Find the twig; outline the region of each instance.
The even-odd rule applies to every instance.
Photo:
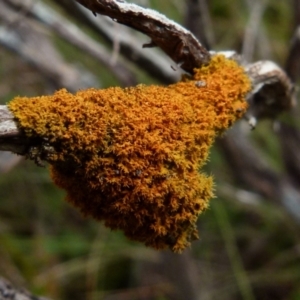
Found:
[[[157,81],[166,84],[173,83],[179,80],[178,72],[175,72],[170,66],[170,61],[161,55],[161,51],[146,50],[141,47],[142,43],[140,37],[133,34],[133,32],[124,26],[119,26],[119,39],[120,53],[124,60],[142,68],[142,70]],[[76,2],[68,1],[63,1],[53,0],[64,9],[66,14],[89,27],[97,35],[101,37],[109,43],[112,48],[115,41],[116,30],[115,32],[115,22],[104,16],[99,16],[96,18],[91,12],[81,5]]]
[[[171,21],[164,16],[153,10],[142,8],[134,4],[129,4],[122,1],[106,0],[92,1],[94,0],[75,0],[93,12],[109,16],[118,23],[126,25],[149,36],[151,40],[148,44],[144,44],[143,47],[159,47],[181,67],[181,68],[187,72],[192,73],[194,69],[206,63],[210,60],[210,54],[197,40],[192,33],[188,31],[176,23]]]
[[[295,92],[293,84],[283,69],[282,69],[272,61],[258,61],[258,62],[246,65],[245,69],[253,83],[253,89],[249,96],[249,103],[250,107],[247,113],[248,117],[257,119],[266,118],[270,118],[274,119],[280,113],[289,109],[295,105]]]

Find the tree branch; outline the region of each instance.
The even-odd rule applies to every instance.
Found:
[[[109,43],[113,48],[116,43],[116,39],[119,46],[119,50],[122,58],[136,66],[142,66],[143,71],[156,80],[162,83],[167,84],[177,82],[179,77],[177,72],[170,68],[170,62],[163,57],[162,56],[160,51],[146,51],[141,46],[142,43],[140,37],[133,34],[133,32],[124,26],[119,25],[109,18],[102,16],[95,17],[90,11],[75,1],[61,0],[53,0],[64,9],[65,13],[71,18],[73,18],[89,27],[93,31],[95,35],[98,35]]]
[[[151,40],[148,44],[144,44],[143,47],[159,47],[170,57],[184,70],[189,73],[193,73],[193,69],[207,63],[210,58],[210,54],[197,40],[191,32],[185,29],[178,24],[168,19],[163,15],[153,10],[142,8],[134,4],[129,4],[122,1],[106,0],[101,0],[97,1],[91,0],[75,0],[93,12],[108,16],[117,22],[128,26],[149,36]]]
[[[294,106],[296,102],[294,85],[293,84],[283,69],[281,69],[278,65],[271,61],[258,61],[258,62],[246,65],[245,69],[252,81],[253,87],[252,91],[249,95],[249,109],[247,113],[248,119],[252,119],[250,125],[255,126],[257,119],[268,118],[275,119],[281,112],[288,110]]]

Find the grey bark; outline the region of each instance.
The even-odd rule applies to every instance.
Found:
[[[33,295],[26,290],[24,289],[15,288],[10,282],[5,279],[0,277],[0,300],[51,300],[48,298]]]
[[[24,154],[28,145],[28,141],[18,128],[17,124],[13,115],[5,105],[0,105],[0,151],[10,151],[14,153],[20,154]]]

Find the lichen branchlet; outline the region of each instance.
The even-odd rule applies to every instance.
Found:
[[[67,191],[66,199],[85,214],[104,221],[105,225],[113,229],[121,229],[130,238],[158,249],[169,248],[175,252],[180,252],[198,237],[196,226],[197,217],[208,207],[209,200],[213,197],[213,179],[202,173],[201,168],[205,163],[214,139],[244,114],[247,106],[245,98],[251,87],[250,82],[242,67],[235,62],[217,54],[208,65],[195,70],[194,76],[169,86],[150,86],[140,85],[130,88],[113,87],[101,90],[91,89],[80,91],[74,95],[63,89],[50,96],[29,98],[17,97],[9,103],[9,107],[18,121],[20,128],[30,138],[46,140],[52,150],[51,155],[46,156],[51,166],[51,175],[55,184]]]

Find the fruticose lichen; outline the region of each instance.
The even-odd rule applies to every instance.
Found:
[[[168,247],[175,252],[180,252],[189,245],[190,241],[198,237],[196,223],[198,217],[208,206],[208,202],[213,196],[213,181],[211,177],[201,173],[200,169],[204,165],[215,137],[223,132],[244,114],[247,106],[245,98],[251,87],[248,77],[237,63],[217,54],[208,65],[196,70],[193,77],[185,77],[182,81],[166,87],[140,85],[130,88],[113,87],[101,90],[91,89],[80,91],[74,95],[63,89],[53,95],[32,98],[18,97],[8,104],[19,124],[21,130],[38,145],[43,148],[40,156],[51,164],[51,175],[55,184],[67,191],[66,199],[85,214],[104,221],[105,225],[113,229],[121,229],[131,239],[142,242],[149,246],[159,249]]]

